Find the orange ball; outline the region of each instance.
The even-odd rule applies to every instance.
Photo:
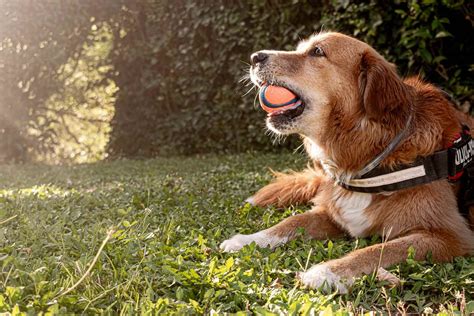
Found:
[[[293,107],[299,102],[299,98],[291,91],[283,87],[271,85],[264,85],[260,90],[259,95],[259,99],[262,109],[269,113],[277,112],[285,109]]]

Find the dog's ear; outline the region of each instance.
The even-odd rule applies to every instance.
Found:
[[[408,106],[410,101],[409,93],[408,89],[397,74],[395,66],[373,51],[365,51],[362,56],[360,67],[359,84],[362,106],[369,118],[376,119],[381,117],[385,114],[389,113],[402,106]]]

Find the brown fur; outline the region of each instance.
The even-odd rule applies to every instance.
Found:
[[[254,203],[263,206],[273,204],[281,207],[313,201],[316,207],[306,213],[289,218],[268,230],[272,235],[293,238],[297,228],[302,227],[313,238],[321,239],[341,236],[345,232],[354,232],[358,236],[366,236],[374,234],[385,235],[387,242],[351,252],[348,256],[325,263],[334,273],[347,279],[375,271],[379,265],[385,267],[401,262],[406,258],[408,247],[414,247],[417,259],[422,259],[430,252],[436,261],[448,261],[454,257],[472,254],[474,250],[474,235],[467,222],[459,213],[455,196],[456,186],[442,180],[389,194],[371,194],[369,205],[353,216],[362,216],[370,225],[359,227],[349,220],[341,204],[358,196],[337,186],[332,178],[342,172],[353,172],[359,170],[385,148],[406,124],[409,113],[413,118],[407,138],[382,162],[381,166],[389,167],[412,162],[418,157],[429,155],[448,146],[465,123],[474,129],[474,120],[456,110],[438,89],[416,77],[403,80],[397,75],[395,68],[367,44],[339,33],[324,33],[302,43],[295,52],[268,51],[269,57],[267,64],[254,68],[256,80],[283,83],[299,94],[309,104],[302,116],[286,126],[274,126],[270,117],[266,124],[281,134],[299,133],[303,135],[306,147],[316,166],[321,165],[322,169],[313,168],[289,174],[277,174],[276,179],[253,196]],[[308,53],[315,45],[320,45],[326,52],[326,57],[311,57]],[[471,210],[471,219],[474,219],[474,206]]]
[[[342,237],[345,233],[341,228],[329,215],[324,208],[317,208],[317,207],[307,212],[290,217],[284,220],[270,229],[270,232],[278,236],[293,238],[298,228],[305,228],[305,232],[312,238],[317,239],[322,239]]]
[[[257,192],[252,198],[252,203],[256,205],[263,206],[274,205],[278,207],[284,207],[290,205],[307,204],[316,196],[322,179],[323,179],[321,171],[314,168],[309,168],[301,172],[292,172],[288,174],[277,172],[273,172],[275,179],[269,184]]]

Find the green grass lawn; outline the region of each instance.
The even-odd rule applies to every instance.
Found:
[[[302,289],[295,279],[295,273],[321,261],[339,257],[351,250],[379,242],[379,238],[353,240],[313,241],[296,240],[274,250],[262,249],[252,244],[236,254],[221,253],[218,248],[221,242],[236,233],[251,233],[269,226],[292,214],[305,211],[306,207],[281,210],[271,208],[263,209],[244,204],[244,199],[270,180],[268,166],[278,170],[299,169],[305,166],[304,158],[294,155],[248,155],[158,159],[142,161],[120,161],[68,167],[52,167],[37,165],[0,165],[0,258],[1,262],[0,285],[0,311],[69,313],[150,314],[164,313],[201,314],[235,312],[266,314],[285,314],[339,311],[343,316],[349,312],[378,311],[443,312],[448,314],[474,311],[474,258],[459,258],[448,264],[435,264],[407,259],[406,263],[393,267],[389,270],[403,281],[400,287],[392,288],[370,275],[359,278],[348,295],[326,295],[314,290]],[[91,271],[78,286],[68,293],[62,294],[83,277],[98,251],[110,228],[114,230],[112,237],[104,247]]]

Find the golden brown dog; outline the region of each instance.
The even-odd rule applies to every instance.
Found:
[[[299,44],[295,51],[261,51],[252,55],[251,79],[259,87],[265,82],[289,88],[305,102],[303,107],[278,115],[268,115],[267,127],[278,134],[299,133],[304,139],[305,147],[315,166],[303,172],[280,175],[270,184],[260,190],[248,202],[262,206],[273,204],[282,207],[297,203],[313,202],[314,207],[305,213],[293,216],[270,228],[250,235],[236,235],[220,244],[223,251],[235,251],[253,242],[263,247],[276,247],[294,238],[297,228],[304,228],[309,237],[318,239],[335,238],[348,234],[355,237],[362,237],[374,234],[385,235],[387,242],[354,251],[344,257],[315,265],[307,271],[298,274],[302,284],[311,287],[335,288],[344,293],[355,277],[374,272],[380,267],[386,267],[405,261],[409,247],[414,247],[416,258],[423,259],[430,252],[435,261],[446,261],[458,256],[472,254],[474,250],[474,235],[467,220],[459,213],[456,196],[456,186],[443,179],[397,191],[376,193],[364,193],[347,190],[335,182],[343,175],[350,175],[358,171],[385,149],[404,130],[408,131],[399,144],[380,164],[380,168],[394,168],[399,165],[414,163],[417,158],[427,156],[449,147],[464,125],[474,128],[473,119],[455,109],[442,91],[416,78],[401,80],[393,66],[366,43],[338,33],[321,33]],[[471,220],[474,211],[471,206]]]

